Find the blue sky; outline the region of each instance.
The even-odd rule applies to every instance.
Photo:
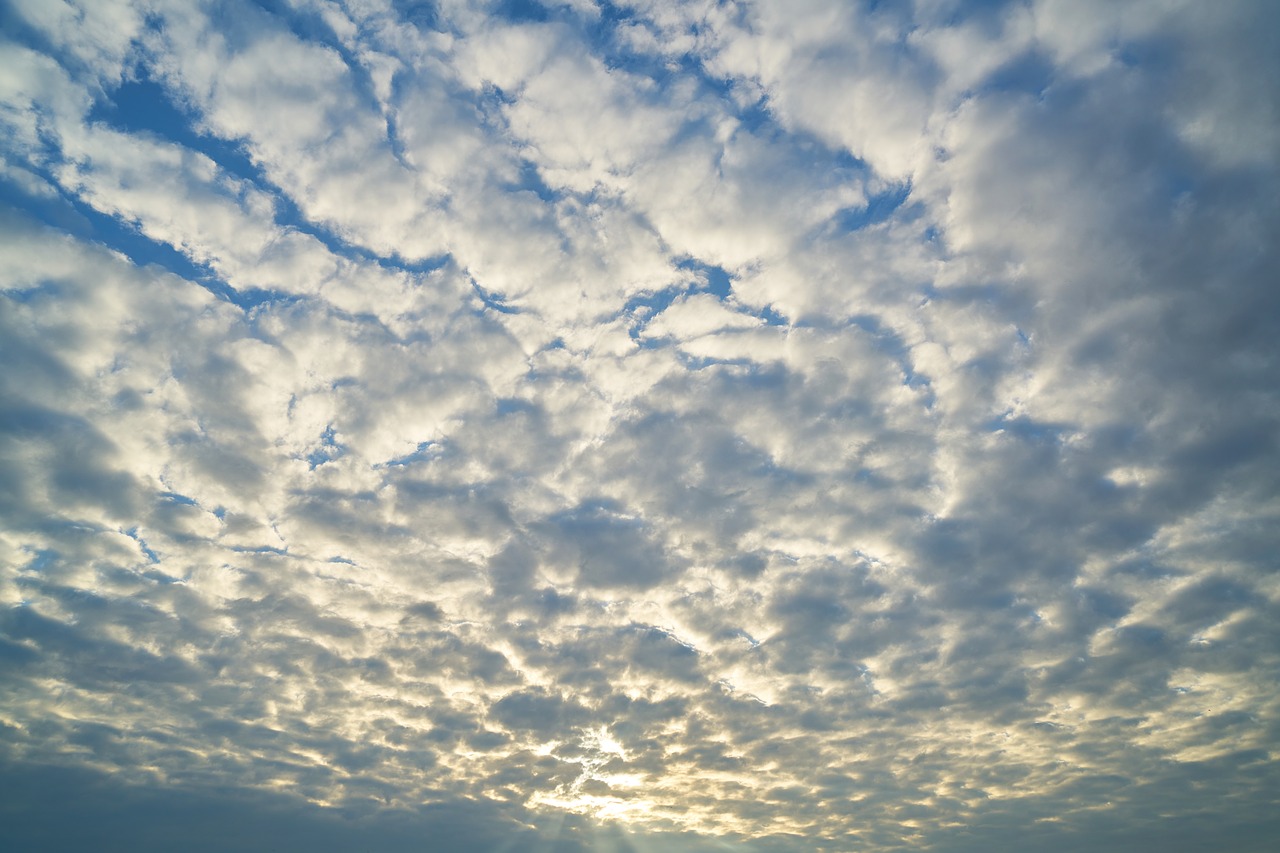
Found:
[[[1277,376],[1280,197],[1280,17],[1268,2],[657,0],[526,2],[347,0],[8,0],[0,10],[0,782],[6,792],[0,842],[15,849],[190,850],[770,851],[1274,849],[1280,775],[1280,507]]]

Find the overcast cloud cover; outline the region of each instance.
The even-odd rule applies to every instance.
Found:
[[[1280,5],[1266,0],[862,0],[5,0],[0,24],[0,844],[14,850],[744,851],[1275,850],[1280,822]]]

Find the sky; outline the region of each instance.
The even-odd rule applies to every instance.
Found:
[[[45,851],[476,851],[480,853],[881,853],[885,851],[1273,851],[1280,837],[1280,4],[1259,0],[3,0],[0,6],[0,846]]]

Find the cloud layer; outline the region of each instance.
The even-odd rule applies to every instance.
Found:
[[[242,822],[244,850],[303,835],[335,851],[375,840],[385,849],[513,849],[973,850],[1032,843],[1050,849],[1271,849],[1280,776],[1280,480],[1280,290],[1280,16],[1268,3],[1094,2],[515,2],[20,0],[2,10],[0,223],[0,755],[16,799],[0,836],[47,849],[82,847],[45,791],[79,790],[77,822],[100,827],[99,849],[170,849],[186,827]]]

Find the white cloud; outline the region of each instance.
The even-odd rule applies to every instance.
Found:
[[[1276,489],[1276,95],[1267,11],[1247,3],[825,5],[820,3],[367,3],[14,5],[0,71],[6,212],[0,222],[0,667],[0,755],[32,786],[59,772],[130,810],[179,797],[258,820],[264,845],[286,826],[340,840],[353,827],[407,850],[403,826],[428,826],[452,846],[559,843],[567,850],[653,845],[669,849],[971,849],[1027,844],[1132,850],[1164,813],[1184,840],[1262,850],[1275,825],[1259,818],[1275,785]],[[124,92],[157,96],[154,114],[131,114]],[[230,789],[280,806],[225,805]]]

